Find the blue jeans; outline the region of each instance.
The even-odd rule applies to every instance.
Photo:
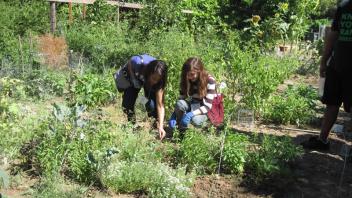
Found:
[[[182,118],[182,117],[184,114],[197,109],[201,106],[201,103],[196,101],[192,101],[189,103],[185,100],[178,100],[176,104],[175,111],[177,123],[179,123]],[[192,117],[191,122],[195,127],[201,127],[205,124],[208,119],[207,115],[203,114],[201,115],[196,115]]]
[[[128,87],[130,88],[125,89],[123,93],[123,98],[122,102],[123,112],[127,115],[128,121],[130,121],[135,124],[135,111],[134,109],[135,105],[140,89],[137,89],[133,87]],[[145,106],[149,117],[152,117],[157,118],[156,103],[155,104],[156,99],[156,95],[154,91],[150,90],[149,90],[144,87],[144,91],[145,95],[148,99],[148,101]]]

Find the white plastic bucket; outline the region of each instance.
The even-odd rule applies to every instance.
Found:
[[[324,93],[325,79],[325,77],[320,77],[319,80],[319,88],[318,93],[319,97],[322,97]]]

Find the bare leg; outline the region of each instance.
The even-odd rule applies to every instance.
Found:
[[[326,142],[329,135],[330,131],[332,127],[336,121],[338,114],[339,110],[339,106],[333,105],[327,105],[324,115],[324,117],[320,134],[320,138],[325,142]]]

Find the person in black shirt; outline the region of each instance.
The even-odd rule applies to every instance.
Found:
[[[304,148],[313,149],[328,150],[330,145],[328,138],[330,131],[337,118],[340,106],[341,106],[343,102],[345,112],[351,113],[352,95],[352,64],[351,60],[352,50],[352,0],[343,1],[338,7],[332,24],[331,30],[326,37],[323,56],[322,57],[320,67],[320,77],[326,77],[322,102],[327,105],[319,137],[312,137],[306,142],[302,144]]]

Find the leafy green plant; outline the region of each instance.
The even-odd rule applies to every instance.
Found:
[[[48,175],[48,176],[57,174],[62,171],[71,177],[79,181],[90,184],[98,181],[97,172],[104,162],[102,156],[98,154],[103,152],[107,156],[106,150],[112,147],[113,138],[109,131],[110,127],[109,123],[100,122],[96,122],[92,120],[86,120],[82,118],[84,108],[78,106],[70,108],[58,105],[54,105],[53,115],[50,119],[50,124],[47,125],[48,132],[38,139],[40,143],[35,150],[35,164],[44,172],[41,174]]]
[[[303,150],[301,146],[298,146],[293,143],[290,137],[286,136],[278,137],[274,136],[264,135],[260,139],[258,135],[254,140],[258,145],[253,148],[249,155],[249,160],[247,164],[248,171],[255,181],[260,181],[266,178],[267,176],[277,174],[283,172],[287,166],[287,162],[291,161],[303,154]]]
[[[116,9],[112,6],[107,4],[107,1],[105,0],[98,0],[93,3],[93,4],[90,5],[89,4],[87,9],[91,10],[89,11],[86,20],[91,21],[89,22],[94,24],[98,23],[103,23],[107,21],[113,21],[115,18],[116,13]]]
[[[102,76],[97,74],[90,73],[81,75],[75,72],[73,72],[70,78],[70,82],[69,93],[68,99],[71,104],[85,105],[89,107],[92,107],[105,104],[114,100],[116,93],[116,89],[112,78],[112,74],[108,73]]]
[[[70,49],[76,52],[80,52],[89,60],[89,64],[92,65],[92,69],[100,72],[107,71],[112,67],[121,67],[131,56],[142,52],[136,50],[141,48],[138,42],[134,42],[138,38],[134,38],[136,34],[128,34],[133,31],[128,29],[128,23],[123,23],[115,24],[107,22],[105,23],[83,25],[80,23],[73,24],[71,28],[65,31],[65,36]]]
[[[185,135],[184,139],[180,145],[181,159],[181,163],[187,165],[189,169],[195,169],[199,174],[210,173],[215,172],[217,167],[219,155],[220,155],[220,138],[215,136],[209,136],[202,134],[196,130],[188,130]]]
[[[240,50],[238,47],[230,47],[234,50],[229,56],[229,64],[228,68],[229,72],[226,74],[229,80],[230,86],[235,90],[231,90],[233,95],[233,101],[238,93],[241,97],[241,101],[246,107],[254,110],[258,113],[262,113],[265,102],[272,92],[276,90],[277,86],[293,73],[299,65],[299,62],[293,57],[288,57],[282,58],[269,55],[258,54]]]
[[[19,100],[24,99],[26,95],[24,89],[25,91],[25,86],[23,81],[14,78],[4,77],[5,78],[0,78],[0,116],[1,118],[16,117],[18,110],[16,103],[12,100],[16,99]]]
[[[249,142],[248,140],[249,140],[247,136],[238,134],[229,134],[226,138],[225,145],[224,143],[223,159],[225,168],[229,169],[231,173],[241,173],[244,171],[244,167],[248,156],[247,150],[247,146]]]
[[[63,96],[67,81],[68,76],[63,73],[58,71],[42,70],[37,70],[29,73],[25,76],[26,86],[26,93],[30,96],[36,98],[43,99],[47,99],[54,96]]]
[[[18,100],[23,99],[24,99],[26,95],[25,90],[25,85],[23,81],[19,79],[7,77],[3,77],[5,78],[0,78],[0,98],[13,98]]]
[[[302,85],[295,87],[290,87],[286,90],[284,94],[280,96],[275,95],[271,97],[268,101],[266,110],[264,114],[264,119],[272,122],[286,124],[290,123],[291,124],[297,124],[297,125],[309,123],[315,115],[315,108],[316,102],[318,98],[316,91],[311,87]]]

